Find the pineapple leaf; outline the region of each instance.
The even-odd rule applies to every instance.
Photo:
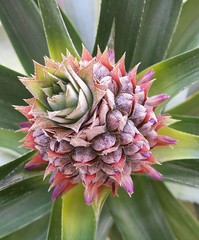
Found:
[[[174,197],[183,201],[184,201],[185,207],[187,206],[187,209],[192,213],[194,217],[197,217],[197,209],[196,207],[198,203],[199,205],[199,188],[197,187],[193,187],[188,185],[184,185],[184,184],[167,181],[166,180],[165,184]]]
[[[141,62],[141,70],[157,62],[161,61],[164,57],[166,51],[170,42],[171,37],[175,29],[176,23],[181,10],[182,5],[183,1],[181,0],[172,0],[164,1],[154,0],[146,1],[143,11],[143,13],[139,27],[139,32],[137,38],[132,60],[131,63],[131,67],[135,65],[139,62]]]
[[[90,206],[85,205],[84,196],[83,198],[84,192],[83,194],[84,190],[82,186],[78,185],[63,196],[62,211],[62,239],[65,240],[82,239],[91,240],[95,239],[96,229],[96,221],[94,212],[92,207]]]
[[[139,74],[139,79],[145,73],[151,69],[155,72],[155,76],[156,80],[153,84],[150,90],[150,95],[155,95],[161,92],[164,93],[168,94],[171,98],[173,97],[186,88],[187,88],[193,83],[199,80],[199,64],[198,66],[199,59],[199,49],[194,49],[194,50],[187,52],[183,54],[167,60],[161,62],[151,66],[143,71]],[[159,107],[156,109],[160,111],[166,103],[164,103]]]
[[[80,56],[82,52],[82,41],[79,35],[71,22],[64,12],[60,9],[61,14],[67,29],[73,42],[76,49],[79,54]]]
[[[48,232],[48,240],[75,239],[81,236],[82,239],[94,239],[96,228],[96,223],[100,213],[104,200],[109,192],[106,188],[100,198],[93,206],[93,209],[85,205],[83,198],[83,188],[78,186],[61,198],[59,198],[54,202],[53,207],[51,214]],[[110,226],[110,215],[105,217]],[[106,234],[109,228],[106,228],[102,234]],[[102,236],[101,232],[99,232],[99,236]],[[63,230],[61,233],[61,228]],[[71,199],[75,196],[75,198]]]
[[[199,104],[198,106],[199,98],[199,92],[196,92],[195,94],[191,96],[185,101],[179,105],[167,111],[171,114],[178,115],[186,115],[195,116],[199,116]]]
[[[97,235],[96,239],[98,240],[102,240],[107,239],[107,237],[114,222],[114,221],[109,211],[107,204],[105,203],[102,209],[102,211],[100,215],[99,222],[98,221]]]
[[[186,132],[192,134],[199,135],[199,117],[191,117],[184,115],[172,115],[172,119],[173,118],[179,121],[171,125],[171,128],[173,128],[180,131]]]
[[[133,53],[135,49],[136,42],[138,34],[140,30],[140,26],[142,19],[142,15],[146,4],[145,0],[125,0],[123,1],[119,1],[118,8],[116,13],[115,22],[115,53],[117,61],[126,51],[126,65],[127,69],[129,69],[132,59]]]
[[[177,140],[177,143],[174,145],[172,145],[172,148],[164,147],[157,147],[152,150],[154,157],[160,162],[170,161],[174,160],[189,159],[199,159],[199,136],[194,135],[179,131],[172,129],[168,127],[165,127],[158,131],[158,134],[163,135],[165,135],[173,138]]]
[[[29,173],[29,172],[23,170],[24,166],[20,166],[15,169],[8,175],[0,181],[0,203],[1,205],[6,204],[9,202],[13,201],[13,200],[23,196],[29,192],[33,191],[33,190],[37,189],[43,185],[48,185],[43,180],[43,172],[37,172],[37,171]]]
[[[185,240],[189,239],[196,240],[198,239],[199,227],[199,225],[197,221],[192,216],[171,194],[164,185],[163,183],[159,182],[156,182],[152,183],[153,188],[157,196],[167,219],[177,239]]]
[[[186,160],[180,160],[171,162],[167,162],[160,166],[155,166],[155,168],[163,174],[164,178],[164,180],[183,184],[194,187],[199,187],[199,177],[198,179],[199,171],[199,161],[195,159],[190,159]]]
[[[25,226],[21,228],[19,228],[19,230],[14,231],[2,238],[0,239],[3,240],[10,240],[17,239],[24,240],[22,239],[35,240],[46,240],[46,236],[47,232],[46,230],[48,225],[49,215],[50,214],[47,214],[37,219]]]
[[[69,34],[62,17],[58,6],[55,0],[38,0],[41,13],[44,27],[49,50],[51,58],[55,60],[61,61],[62,59],[61,54],[65,54],[67,48],[70,51],[73,56],[79,57],[79,56],[74,46]]]
[[[53,206],[51,210],[51,214],[49,222],[48,230],[48,234],[46,240],[58,240],[62,239],[61,231],[62,227],[62,221],[61,223],[62,217],[61,218],[62,212],[62,200],[63,199],[59,198],[54,201]]]
[[[33,156],[34,156],[35,152],[33,151],[30,152],[25,154],[7,163],[2,166],[0,166],[0,179],[4,178],[7,175],[21,164],[27,161]]]
[[[119,191],[119,198],[108,197],[108,206],[112,216],[113,216],[115,223],[121,234],[123,240],[132,239],[145,239],[149,240],[156,239],[171,239],[169,240],[175,239],[172,231],[170,226],[165,218],[164,213],[162,209],[158,199],[150,183],[150,179],[143,177],[134,177],[135,190],[136,190],[134,194],[131,198],[122,190]],[[153,206],[155,207],[155,211],[152,211]]]
[[[96,219],[98,220],[100,216],[103,206],[107,198],[110,193],[111,192],[109,188],[105,187],[104,186],[98,196],[98,198],[94,201],[92,205],[95,215]]]
[[[171,44],[166,55],[167,58],[184,52],[192,49],[199,46],[199,28],[198,24],[199,20],[199,10],[198,12],[199,6],[199,1],[197,0],[187,0],[183,5],[178,24],[175,32],[173,36]]]
[[[25,153],[29,150],[23,148],[19,148],[20,144],[21,145],[19,142],[24,136],[25,138],[25,134],[21,132],[16,132],[12,130],[2,129],[0,129],[0,148],[5,148],[15,152],[17,156]]]
[[[23,116],[14,109],[12,105],[23,105],[24,103],[22,99],[30,97],[30,95],[28,92],[20,82],[17,77],[21,75],[21,74],[11,70],[5,67],[0,65],[0,86],[1,84],[0,91],[0,110],[1,114],[0,123],[0,128],[15,129],[15,130],[19,128],[18,123],[27,120]]]
[[[48,55],[48,51],[41,19],[36,4],[31,0],[21,0],[17,1],[13,0],[0,0],[0,18],[5,28],[19,58],[24,68],[28,74],[33,73],[33,64],[32,59],[33,59],[43,64],[43,56]]]
[[[14,234],[15,231],[19,231],[21,229],[42,218],[48,214],[50,210],[51,206],[50,195],[47,191],[47,185],[40,188],[32,191],[31,191],[26,194],[22,196],[19,195],[16,199],[10,199],[11,202],[7,202],[0,207],[0,239],[9,239],[9,235],[13,234],[14,235],[14,239],[18,239]],[[27,185],[21,185],[21,188],[25,188]],[[43,231],[46,230],[46,224],[44,224],[44,227]],[[32,239],[30,235],[30,238],[19,238],[20,239]],[[37,224],[38,230],[41,227]]]
[[[99,20],[97,32],[96,36],[95,43],[93,51],[93,55],[96,55],[97,51],[97,47],[99,46],[101,51],[103,52],[107,46],[108,41],[111,33],[111,30],[113,22],[117,8],[118,4],[118,1],[110,0],[102,0],[101,3],[100,17]]]
[[[8,36],[2,23],[0,23],[0,53],[1,51],[0,60],[0,64],[1,64],[8,67],[9,68],[13,68],[11,69],[22,73],[26,73],[16,53]]]
[[[89,52],[92,52],[93,47],[95,39],[96,30],[98,18],[98,14],[100,6],[101,1],[91,0],[75,0],[77,1],[71,0],[60,0],[59,3],[63,10],[74,25],[82,40]]]
[[[108,236],[109,238],[107,239],[111,238],[109,239],[119,240],[123,240],[123,237],[122,239],[121,234],[118,229],[116,225],[117,224],[113,224],[112,228],[111,228]]]

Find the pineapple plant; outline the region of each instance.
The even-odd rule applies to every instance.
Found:
[[[197,201],[199,145],[197,91],[199,57],[197,20],[199,16],[196,6],[197,0],[177,1],[172,0],[164,1],[110,0],[73,2],[68,0],[57,1],[53,0],[18,0],[1,0],[0,5],[0,18],[21,63],[23,67],[24,74],[0,65],[1,126],[0,133],[2,157],[0,168],[0,198],[1,202],[0,239],[172,239],[197,239],[199,234],[199,225],[197,219]],[[90,23],[82,28],[83,21],[80,12],[89,11]],[[191,204],[180,202],[175,197],[195,203]],[[173,97],[188,88],[178,99]],[[183,197],[177,192],[183,188]],[[194,88],[189,88],[194,83]]]

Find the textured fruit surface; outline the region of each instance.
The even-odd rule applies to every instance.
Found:
[[[29,78],[19,78],[34,97],[27,100],[28,106],[19,106],[15,108],[28,118],[28,122],[21,123],[22,131],[27,132],[26,136],[23,140],[23,147],[38,150],[38,154],[29,162],[25,165],[25,169],[32,169],[46,163],[45,177],[51,172],[50,183],[54,190],[52,196],[53,200],[64,192],[68,191],[79,183],[83,184],[85,188],[85,202],[90,205],[98,195],[102,186],[108,186],[112,191],[115,196],[119,186],[123,187],[130,196],[134,191],[131,173],[144,173],[159,180],[163,177],[151,165],[159,160],[154,158],[150,150],[157,146],[164,146],[175,144],[175,140],[169,137],[158,135],[157,130],[165,125],[169,115],[156,116],[154,111],[157,106],[169,98],[164,93],[148,98],[148,93],[153,81],[154,72],[150,69],[140,80],[136,80],[138,64],[130,72],[126,73],[124,62],[124,56],[115,64],[114,59],[114,53],[111,49],[101,53],[99,49],[97,55],[94,59],[85,48],[79,62],[69,53],[63,57],[63,62],[57,62],[45,57],[45,67],[35,62],[35,75]]]

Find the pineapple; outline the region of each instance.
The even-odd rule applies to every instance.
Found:
[[[17,73],[13,57],[9,57],[7,62],[15,71],[0,65],[0,147],[2,160],[0,167],[0,239],[49,239],[72,239],[100,240],[105,239],[194,239],[198,240],[199,228],[196,205],[180,203],[175,197],[192,202],[197,201],[199,147],[198,114],[198,94],[199,62],[198,37],[199,4],[198,0],[170,0],[166,1],[154,0],[103,0],[99,1],[87,0],[76,1],[68,0],[17,0],[0,0],[0,18],[21,63]],[[186,88],[190,89],[177,99],[173,97]],[[6,52],[1,50],[0,62],[3,62],[2,56]]]
[[[57,198],[60,194],[69,190],[79,183],[83,184],[85,188],[84,194],[86,203],[90,205],[97,197],[103,185],[111,188],[113,195],[117,195],[117,188],[121,185],[130,196],[134,191],[131,173],[144,173],[158,180],[162,178],[161,174],[151,167],[152,163],[157,163],[150,150],[156,146],[175,144],[175,140],[169,137],[158,135],[157,130],[164,125],[164,121],[169,116],[160,115],[156,117],[154,111],[157,106],[169,98],[165,93],[150,97],[146,96],[153,81],[153,71],[149,71],[136,83],[138,65],[134,67],[129,73],[126,73],[123,56],[115,65],[113,52],[106,50],[102,54],[99,49],[96,59],[92,57],[84,47],[81,60],[79,62],[68,52],[67,57],[63,56],[62,62],[57,62],[45,57],[45,67],[35,62],[35,75],[31,78],[20,78],[21,81],[32,94],[34,98],[26,100],[29,106],[15,107],[27,117],[29,121],[21,124],[23,131],[29,133],[23,140],[23,147],[39,150],[37,154],[24,168],[31,169],[47,163],[45,176],[52,172],[50,180],[51,187],[55,187],[51,199]]]

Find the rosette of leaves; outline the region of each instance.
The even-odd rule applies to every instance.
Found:
[[[1,112],[0,131],[2,161],[0,169],[0,227],[0,239],[7,239],[177,239],[197,239],[199,232],[196,208],[192,209],[192,214],[171,194],[167,187],[176,195],[179,186],[184,187],[183,197],[191,201],[197,201],[199,145],[198,128],[198,93],[196,92],[173,108],[166,105],[173,97],[193,83],[197,83],[199,76],[198,23],[198,0],[179,1],[147,1],[127,0],[123,1],[103,0],[98,6],[97,1],[81,1],[83,5],[69,1],[59,1],[62,11],[54,0],[25,1],[3,0],[0,3],[0,15],[2,23],[26,72],[22,74],[0,65],[0,108]],[[126,169],[119,160],[120,178],[102,166],[98,167],[98,171],[103,170],[114,181],[109,184],[104,184],[96,191],[88,190],[91,182],[91,176],[87,179],[84,174],[76,178],[72,189],[60,197],[57,196],[72,187],[66,188],[64,176],[58,176],[55,166],[68,171],[72,169],[63,168],[61,159],[55,154],[73,157],[69,159],[75,170],[88,171],[89,168],[82,159],[86,156],[86,152],[73,150],[79,148],[91,148],[95,151],[94,156],[101,161],[112,166],[111,158],[98,149],[103,139],[103,134],[113,134],[118,153],[126,151],[121,135],[128,134],[130,130],[139,131],[150,142],[145,130],[141,129],[145,123],[148,130],[156,129],[158,136],[169,136],[165,138],[160,138],[162,144],[174,143],[173,138],[177,141],[171,148],[158,146],[142,149],[139,155],[149,162],[155,159],[163,165],[152,165],[156,169],[147,168],[147,172],[140,168],[138,170],[158,178],[163,175],[162,181],[155,181],[145,175],[139,175],[131,169],[126,176]],[[118,75],[121,84],[119,94],[128,94],[132,90],[134,95],[138,94],[137,102],[130,106],[136,105],[139,118],[143,117],[141,104],[151,115],[144,116],[143,125],[137,124],[135,119],[130,119],[131,115],[125,113],[129,99],[123,96],[124,103],[121,107],[118,97],[117,84],[108,84],[108,79],[118,80]],[[85,12],[92,20],[95,12],[87,9],[100,9],[95,40],[92,44],[94,20],[83,26],[85,21],[79,13]],[[107,130],[103,130],[104,124],[97,124],[93,115],[100,116],[99,111],[95,108],[102,106]],[[109,187],[112,191],[120,185],[130,194],[133,192],[131,174],[134,184],[134,194],[130,197],[121,188],[118,192],[118,197],[112,197],[109,193]],[[144,94],[144,102],[139,98],[143,91],[142,84],[148,83],[155,78],[148,94]],[[91,141],[77,134],[85,129],[92,123],[94,128],[90,130]],[[97,75],[97,92],[88,82],[88,73]],[[53,172],[49,180],[48,176],[43,182],[43,168],[41,163],[45,164],[50,162],[54,163],[47,168],[47,173]],[[131,78],[137,68],[131,69],[141,61],[137,77],[129,85],[124,81]],[[56,200],[52,201],[48,190],[50,182],[58,187],[54,194]],[[16,107],[28,117],[28,121],[12,107],[24,105],[23,99],[28,99],[26,107]],[[120,118],[120,131],[112,129],[115,116]],[[116,65],[106,49],[107,45],[114,49]],[[32,150],[18,148],[23,137],[24,147],[31,146]],[[70,138],[63,135],[63,128],[72,131],[72,137],[68,131]],[[82,38],[84,44],[91,54],[82,49]],[[31,95],[19,81],[18,76],[31,93]],[[110,104],[116,104],[119,116]],[[165,114],[167,111],[175,121],[171,121]],[[29,172],[26,168],[41,167]],[[24,132],[14,131],[19,129],[19,122]],[[84,193],[87,204],[93,204],[88,207],[84,200]],[[107,81],[99,82],[105,76]],[[122,56],[126,52],[125,63]],[[133,142],[138,143],[139,139],[135,138]],[[102,53],[96,51],[98,46]],[[128,125],[127,132],[123,128]],[[108,112],[111,117],[109,123]],[[194,189],[194,196],[190,195]],[[162,126],[157,128],[157,123]]]

